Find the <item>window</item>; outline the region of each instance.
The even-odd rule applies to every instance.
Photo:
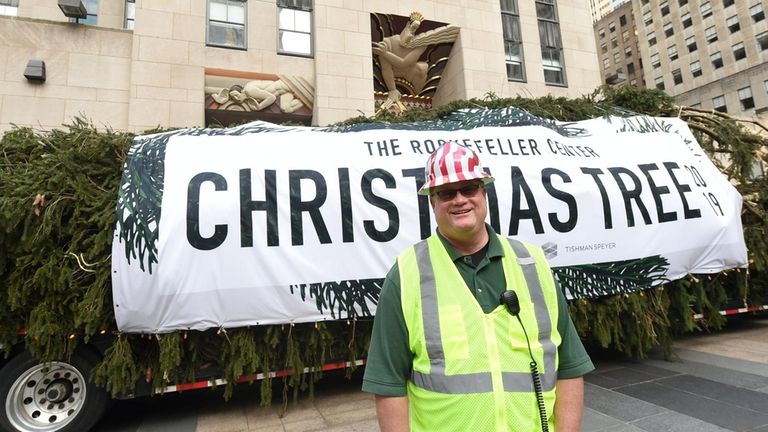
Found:
[[[520,24],[519,11],[517,5],[517,0],[501,0],[501,7],[503,31],[505,50],[505,59],[507,76],[508,80],[517,81],[525,81],[523,49]],[[607,52],[607,48],[604,41],[601,45],[603,52]],[[604,30],[601,29],[601,38],[604,38]]]
[[[634,63],[628,63],[627,66],[627,70],[628,74],[634,74],[635,70],[635,68]]]
[[[540,41],[541,45],[544,76],[546,84],[559,85],[565,86],[566,82],[565,69],[563,56],[562,41],[556,7],[556,0],[536,0],[536,6]]]
[[[632,56],[632,48],[630,47],[626,47],[625,50],[625,55],[627,58],[631,58]]]
[[[705,37],[708,42],[713,42],[718,40],[717,32],[715,26],[711,26],[705,29]]]
[[[759,3],[755,5],[751,7],[750,6],[749,12],[754,22],[756,23],[765,19],[764,11],[763,8],[762,3]]]
[[[290,54],[304,56],[312,56],[312,29],[311,25],[312,15],[312,0],[278,0],[278,53],[283,54]]]
[[[756,36],[757,41],[759,46],[762,52],[763,51],[768,50],[768,32],[762,32]]]
[[[633,86],[637,86],[637,80],[635,79],[631,79],[630,81],[630,85]]]
[[[603,53],[607,53],[608,50],[607,45],[604,41],[602,44],[601,42],[601,52]]]
[[[126,0],[125,5],[125,16],[124,29],[134,29],[135,11],[135,0]]]
[[[614,33],[616,29],[615,22],[611,22],[610,24],[609,22],[609,31],[610,33]]]
[[[245,49],[245,2],[238,0],[209,0],[208,7],[208,27],[207,44],[213,46]]]
[[[754,101],[752,96],[751,87],[746,87],[738,90],[738,94],[741,105],[743,111],[751,109],[755,107]]]
[[[611,38],[611,47],[614,48],[618,47],[618,44],[617,39],[615,36]]]
[[[657,40],[656,41],[655,31],[650,31],[647,35],[649,46],[652,46],[656,44]]]
[[[629,37],[629,32],[628,30],[624,30],[622,33],[622,39],[624,42],[628,41]]]
[[[603,59],[603,69],[607,71],[610,66],[610,59],[607,57]]]
[[[658,53],[652,53],[650,57],[652,67],[655,68],[661,67],[660,66],[660,58]]]
[[[621,60],[620,53],[617,52],[613,54],[613,60],[615,64],[620,64],[621,62]]]
[[[82,0],[83,5],[85,6],[87,15],[86,18],[73,18],[69,21],[74,22],[89,25],[97,25],[97,20],[99,5],[99,0]]]
[[[13,16],[17,16],[18,8],[18,0],[0,0],[0,15]]]
[[[714,110],[719,112],[726,113],[727,113],[727,108],[724,96],[720,95],[712,99],[713,105]]]
[[[681,17],[681,21],[683,25],[684,28],[688,28],[688,27],[692,26],[692,20],[690,12],[685,12]]]
[[[688,2],[688,0],[679,0],[679,6],[683,6],[687,4]]]
[[[660,76],[655,78],[655,87],[660,90],[665,90],[665,87],[663,77]]]
[[[660,3],[660,7],[661,15],[664,16],[668,15],[670,11],[668,3],[668,1],[663,1]]]
[[[644,13],[643,18],[644,23],[646,26],[652,24],[653,22],[652,16],[652,12],[650,11],[648,11]]]
[[[546,48],[542,47],[542,56],[545,81],[548,84],[565,85],[565,73],[562,58],[562,49]]]
[[[685,42],[688,49],[689,53],[691,53],[697,50],[697,44],[695,38],[695,36],[691,36],[687,38],[686,38]]]
[[[723,0],[723,7],[726,8],[734,4],[735,0]]]
[[[702,17],[702,19],[706,18],[712,15],[712,11],[711,4],[708,0],[700,6],[700,10]]]
[[[690,65],[691,72],[693,77],[697,77],[702,75],[701,66],[700,61],[697,60],[693,62]]]
[[[619,23],[620,21],[620,26],[626,26],[627,22],[626,16],[625,15],[621,15],[620,18]]]
[[[737,15],[734,15],[726,19],[726,24],[731,33],[735,33],[735,32],[740,30],[740,26]]]
[[[676,69],[672,71],[673,81],[675,85],[678,85],[683,83],[683,81],[682,74],[680,69]]]
[[[600,30],[599,28],[598,34],[600,39],[604,39],[605,37],[605,29],[601,28]],[[502,0],[502,8],[504,7],[503,3],[504,3]]]
[[[672,44],[674,45],[669,46],[668,49],[668,55],[671,61],[676,60],[678,57],[678,53],[676,45]]]
[[[674,30],[671,22],[667,22],[669,23],[665,23],[663,28],[664,30],[665,36],[668,37],[672,36],[674,34]]]
[[[710,55],[710,60],[712,64],[714,69],[718,69],[722,67],[723,67],[723,61],[720,52],[716,52]]]
[[[735,60],[739,60],[745,58],[746,54],[743,42],[739,42],[739,43],[733,45],[732,48],[733,53],[734,57]]]

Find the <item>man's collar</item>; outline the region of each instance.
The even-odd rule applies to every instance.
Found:
[[[489,224],[486,223],[485,226],[488,233],[489,241],[487,255],[488,259],[495,257],[503,256],[503,250],[500,242],[498,236]],[[437,230],[436,232],[438,237],[441,241],[452,261],[456,261],[464,256],[454,249],[454,248],[442,234]]]

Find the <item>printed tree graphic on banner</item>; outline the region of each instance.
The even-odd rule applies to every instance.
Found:
[[[321,130],[332,132],[354,132],[378,129],[401,130],[443,130],[447,131],[466,130],[481,127],[536,126],[546,127],[566,137],[576,137],[589,135],[584,128],[574,127],[574,123],[560,123],[533,115],[524,110],[512,107],[497,109],[464,109],[453,112],[439,119],[422,121],[415,123],[386,123],[380,122],[360,123],[329,127]]]
[[[128,154],[123,170],[122,180],[116,205],[117,227],[120,242],[124,242],[126,260],[130,263],[132,259],[137,259],[141,270],[152,273],[152,265],[157,263],[157,240],[163,188],[165,149],[169,135],[162,135],[154,139],[142,140],[136,139]]]
[[[669,265],[667,258],[657,255],[638,259],[552,268],[562,288],[577,298],[592,298],[609,295],[624,294],[647,289],[667,281],[666,275]]]
[[[329,310],[333,319],[339,319],[363,317],[373,316],[368,306],[369,302],[377,304],[384,279],[365,279],[361,280],[349,280],[338,282],[327,282],[306,284],[290,285],[292,295],[299,291],[302,301],[306,302],[308,296],[315,299],[316,306],[319,312],[324,313]]]

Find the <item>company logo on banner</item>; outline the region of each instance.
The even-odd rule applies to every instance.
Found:
[[[196,129],[138,137],[126,162],[117,210],[116,241],[113,246],[113,294],[117,323],[123,332],[152,332],[340,319],[374,314],[383,279],[400,251],[435,232],[435,225],[428,198],[415,193],[424,182],[424,165],[430,152],[449,139],[474,150],[497,181],[488,187],[489,223],[497,232],[542,246],[559,280],[571,298],[595,297],[640,290],[693,273],[710,273],[747,265],[740,217],[741,197],[701,150],[684,121],[672,118],[606,118],[566,124],[547,121],[515,109],[462,111],[447,120],[400,125],[367,124],[343,128],[288,128],[258,122],[232,129]]]

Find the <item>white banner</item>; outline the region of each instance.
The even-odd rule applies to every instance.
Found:
[[[113,253],[113,294],[118,327],[125,332],[153,332],[339,319],[373,314],[381,282],[397,255],[405,248],[431,234],[436,228],[428,200],[415,193],[424,180],[424,165],[430,152],[447,139],[473,149],[496,179],[489,191],[489,222],[498,232],[542,246],[570,297],[592,297],[642,289],[692,273],[712,273],[748,264],[740,219],[741,197],[704,154],[684,122],[673,118],[594,119],[578,123],[446,130],[405,130],[377,129],[341,132],[309,128],[286,128],[258,123],[231,130],[178,132],[138,138],[126,166]],[[142,210],[129,196],[142,200],[154,192],[161,208]],[[154,210],[157,218],[145,220]],[[135,233],[153,232],[155,237]]]

